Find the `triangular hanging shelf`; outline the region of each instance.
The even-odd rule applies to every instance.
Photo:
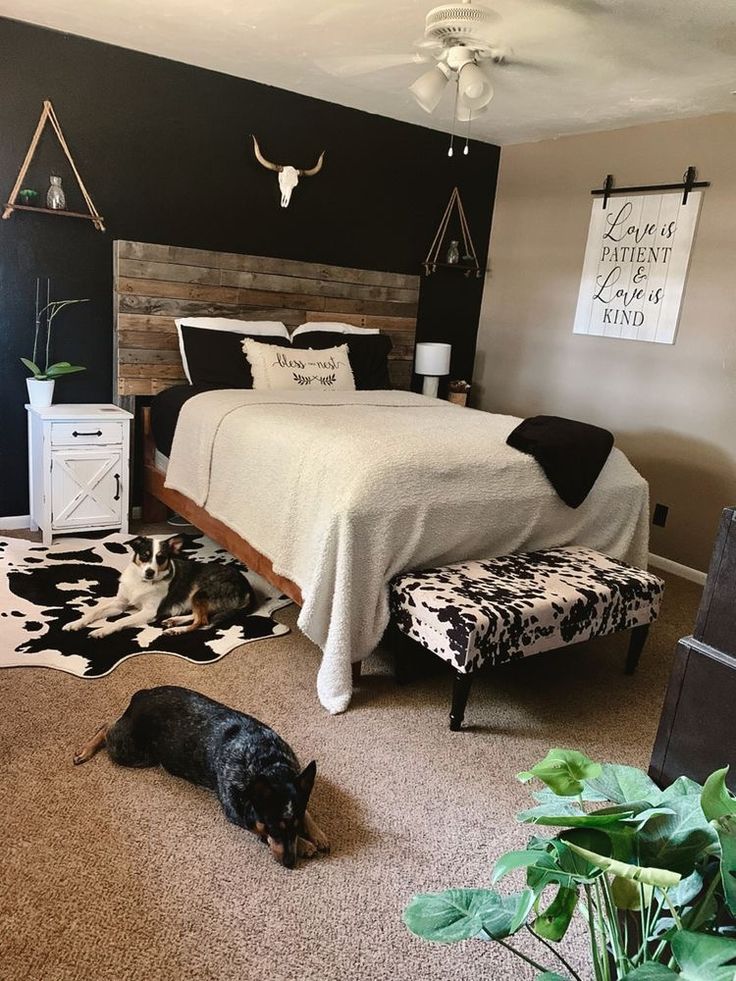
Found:
[[[65,139],[53,107],[50,101],[45,100],[39,121],[8,201],[4,206],[2,219],[8,219],[14,210],[31,211],[81,218],[91,220],[99,231],[104,231],[103,218],[97,211],[76,167]],[[36,206],[17,204],[16,200],[29,166],[36,150],[45,125],[49,121],[69,162],[89,211],[90,214],[43,208]]]
[[[467,278],[474,273],[478,278],[482,275],[470,233],[467,220],[458,189],[456,186],[453,190],[432,244],[423,264],[425,275],[429,276],[439,267],[463,270]],[[440,260],[440,254],[453,212],[453,208],[457,209],[458,216],[463,242],[463,252],[456,263]]]

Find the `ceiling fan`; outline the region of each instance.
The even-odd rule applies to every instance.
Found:
[[[453,121],[469,124],[486,110],[494,95],[490,66],[511,66],[548,70],[544,63],[523,63],[514,58],[511,47],[501,43],[499,36],[518,35],[528,38],[530,21],[539,19],[539,10],[528,11],[523,19],[501,21],[500,15],[485,5],[469,0],[457,0],[433,8],[426,14],[424,34],[416,44],[414,53],[358,56],[322,59],[320,65],[330,73],[345,76],[361,75],[409,64],[434,63],[409,86],[409,90],[421,108],[429,114],[436,110],[449,83],[454,86],[455,98]],[[468,140],[466,136],[464,153],[468,153]],[[451,140],[449,155],[453,155],[453,144]]]
[[[416,80],[409,88],[420,107],[430,114],[436,109],[450,79],[457,83],[455,115],[460,121],[468,121],[485,110],[494,96],[493,84],[487,66],[488,62],[502,63],[505,55],[492,38],[492,26],[499,18],[495,11],[481,4],[474,4],[469,0],[458,3],[446,4],[431,9],[426,15],[424,36],[416,45],[422,57],[435,60],[436,64]]]

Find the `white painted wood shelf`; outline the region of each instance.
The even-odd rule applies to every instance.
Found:
[[[104,530],[128,531],[130,430],[132,414],[112,404],[60,404],[47,407],[26,406],[28,417],[30,530],[41,529],[43,544],[50,544],[55,534]]]

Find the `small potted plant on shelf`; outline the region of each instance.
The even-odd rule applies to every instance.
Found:
[[[451,380],[449,384],[448,395],[448,400],[453,403],[466,407],[471,385],[466,380]]]
[[[404,922],[418,937],[443,944],[471,939],[496,942],[521,959],[519,976],[546,981],[581,981],[592,976],[598,981],[734,981],[736,968],[736,799],[726,787],[727,767],[713,773],[702,786],[683,775],[663,791],[643,771],[629,766],[595,763],[579,751],[552,749],[546,758],[518,777],[523,782],[537,778],[545,788],[534,793],[535,806],[516,816],[522,823],[554,829],[554,837],[532,835],[525,849],[506,853],[497,860],[491,878],[494,883],[513,873],[524,877],[525,887],[514,893],[459,888],[414,897],[404,912]],[[574,917],[581,920],[588,938],[589,966],[581,975],[561,944]],[[511,937],[527,937],[523,948]]]
[[[49,297],[49,284],[47,280],[47,302],[41,309],[39,300],[40,282],[37,278],[36,285],[35,328],[32,359],[23,358],[19,359],[32,374],[26,381],[30,404],[36,407],[49,407],[52,402],[55,379],[61,376],[85,370],[84,366],[74,365],[67,361],[61,361],[50,364],[51,340],[54,320],[62,310],[71,305],[86,302],[88,299],[75,299],[51,301]],[[37,362],[39,346],[45,326],[45,361],[42,369]]]

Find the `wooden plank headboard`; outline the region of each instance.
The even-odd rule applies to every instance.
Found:
[[[291,328],[306,321],[339,321],[388,331],[394,343],[390,358],[391,383],[398,388],[409,388],[414,350],[420,277],[306,262],[125,241],[114,242],[114,391],[117,402],[130,405],[136,395],[152,395],[184,380],[174,319],[183,316],[216,316],[258,320],[281,320]]]

